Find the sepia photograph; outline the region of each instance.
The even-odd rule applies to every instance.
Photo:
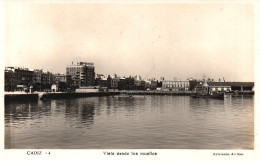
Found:
[[[257,77],[255,73],[255,9],[252,3],[108,3],[23,3],[13,2],[4,4],[5,30],[4,39],[5,43],[4,60],[2,71],[3,107],[3,150],[26,150],[26,155],[48,155],[52,153],[46,150],[97,150],[102,157],[119,155],[138,156],[157,156],[161,150],[169,151],[180,150],[213,150],[212,156],[234,155],[238,157],[246,154],[237,150],[255,151],[256,146],[255,125],[256,105],[255,86]],[[42,151],[27,151],[27,149],[42,149]],[[225,152],[233,149],[234,153]]]

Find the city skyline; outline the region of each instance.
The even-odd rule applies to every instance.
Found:
[[[7,44],[7,54],[5,54],[5,66],[14,66],[48,70],[54,73],[65,73],[66,66],[74,62],[84,61],[95,63],[96,72],[108,75],[117,74],[121,76],[138,75],[149,78],[160,78],[171,79],[175,77],[184,80],[189,77],[199,79],[205,75],[218,81],[224,77],[226,81],[254,81],[253,29],[253,6],[246,4],[223,4],[219,5],[213,4],[198,5],[194,4],[185,5],[177,4],[149,4],[143,5],[137,4],[20,4],[12,4],[7,7],[8,15],[6,40]]]
[[[145,77],[142,75],[136,75],[138,74],[133,75],[129,75],[126,73],[122,75],[118,75],[117,73],[110,74],[109,72],[108,74],[100,73],[95,72],[95,76],[96,78],[102,76],[100,77],[107,78],[109,77],[114,78],[135,78],[143,80],[155,80],[159,81],[163,80],[168,81],[172,81],[170,80],[176,81],[195,80],[204,80],[212,82],[228,82],[228,81],[232,82],[236,82],[238,81],[234,81],[226,80],[225,77],[219,78],[217,79],[211,78],[204,74],[197,78],[198,77],[188,77],[185,79],[181,79],[177,77],[173,77],[169,79],[165,79],[165,77],[161,76],[160,78],[150,77]],[[67,72],[62,73],[56,72],[55,73],[51,71],[43,69],[37,68],[31,68],[25,67],[11,66],[7,66],[6,65],[5,70],[15,69],[19,69],[31,71],[35,72],[36,71],[41,71],[44,73],[49,73],[55,75],[69,75],[65,73]],[[74,67],[78,66],[77,64],[81,62],[76,62],[76,63],[66,66],[66,70],[69,67],[76,66]],[[95,64],[92,62],[91,62],[91,63]]]

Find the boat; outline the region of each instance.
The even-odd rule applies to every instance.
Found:
[[[216,92],[210,91],[209,85],[206,83],[208,82],[204,82],[204,84],[201,84],[196,87],[197,88],[200,90],[196,90],[195,88],[195,93],[191,95],[190,96],[194,98],[211,98],[224,99],[225,94],[222,92]]]
[[[235,91],[233,95],[231,96],[234,97],[242,97],[243,95],[241,93],[240,95],[238,91]]]

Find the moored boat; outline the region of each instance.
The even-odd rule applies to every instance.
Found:
[[[224,99],[225,94],[223,93],[225,92],[219,92],[211,89],[207,83],[208,82],[204,82],[204,84],[197,85],[197,87],[195,89],[195,93],[191,95],[191,97],[196,98],[211,98]]]

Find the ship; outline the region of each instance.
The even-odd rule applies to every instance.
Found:
[[[210,89],[207,83],[208,82],[204,82],[204,84],[198,85],[196,89],[200,89],[201,90],[196,90],[195,93],[190,95],[191,97],[196,98],[211,98],[224,99],[225,94],[223,93],[225,92],[214,92],[210,91]]]

